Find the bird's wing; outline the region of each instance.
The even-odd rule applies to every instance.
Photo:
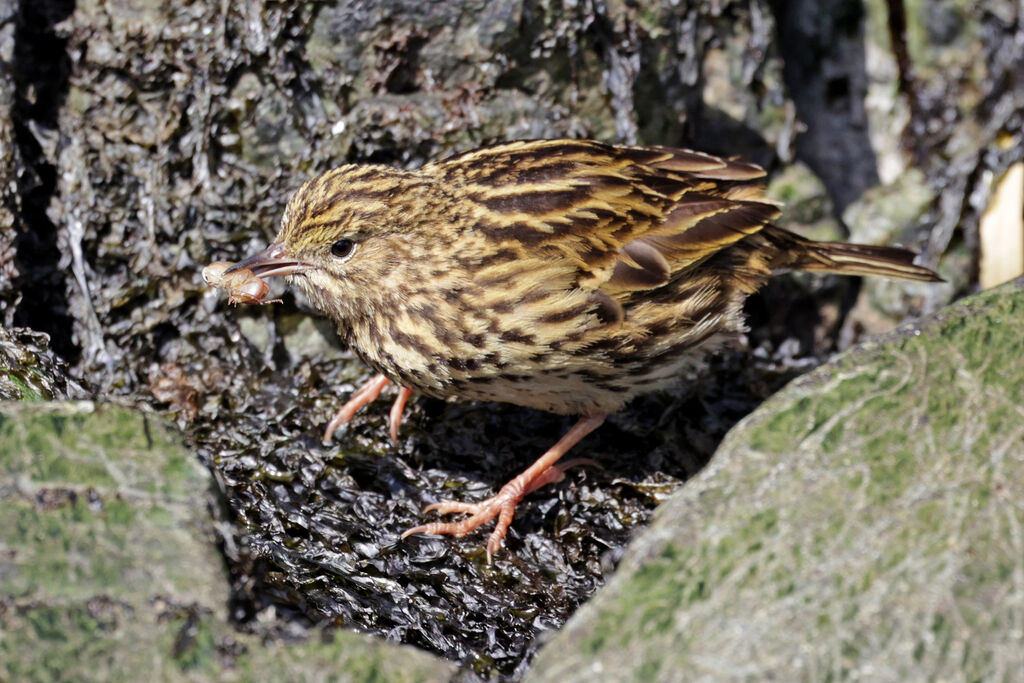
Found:
[[[460,198],[470,199],[472,229],[498,249],[525,259],[564,264],[576,287],[596,291],[616,300],[630,292],[660,287],[686,269],[755,232],[780,213],[777,206],[760,199],[763,170],[759,166],[687,150],[657,147],[617,147],[588,141],[554,140],[509,143],[464,154],[436,164],[448,187],[456,187]]]

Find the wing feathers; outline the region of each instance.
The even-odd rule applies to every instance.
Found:
[[[631,158],[640,163],[665,171],[689,174],[696,177],[712,179],[745,181],[760,178],[765,175],[764,169],[754,164],[737,160],[725,159],[709,154],[690,150],[659,147],[630,148]]]
[[[715,210],[706,212],[695,220],[689,207],[685,204],[668,215],[664,224],[669,230],[669,242],[673,247],[693,251],[718,250],[762,229],[766,222],[778,216],[780,210],[773,205],[756,202],[742,201],[728,201],[724,206],[720,205]],[[682,214],[681,218],[677,220],[677,214]]]
[[[760,200],[760,179],[766,172],[756,165],[689,150],[655,147],[619,147],[588,141],[561,140],[516,142],[476,151],[439,164],[448,185],[461,185],[462,196],[472,198],[478,209],[477,232],[489,241],[507,244],[526,258],[555,253],[566,267],[576,269],[575,283],[580,287],[612,295],[663,286],[681,271],[757,231],[780,212],[776,206]],[[615,318],[614,311],[602,310],[604,317]]]
[[[641,238],[623,246],[620,251],[618,260],[615,262],[611,276],[602,289],[610,293],[640,289],[650,289],[667,283],[671,276],[672,270],[670,264],[658,249],[653,245]]]
[[[610,277],[601,288],[612,293],[649,289],[666,284],[673,274],[704,259],[763,228],[766,222],[778,215],[779,209],[773,205],[746,201],[740,202],[709,197],[682,203],[667,216],[663,224],[655,230],[622,246]]]

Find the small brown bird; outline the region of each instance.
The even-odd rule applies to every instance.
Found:
[[[457,523],[427,523],[405,532],[462,535],[497,517],[497,524],[487,543],[488,558],[500,548],[518,502],[530,491],[563,477],[557,461],[581,439],[636,396],[694,375],[707,355],[744,330],[742,302],[776,271],[789,269],[937,281],[934,271],[912,264],[913,253],[897,248],[811,241],[771,224],[780,208],[762,198],[762,167],[684,149],[614,146],[587,140],[517,141],[465,153],[412,170],[348,164],[308,181],[289,201],[278,236],[268,248],[225,271],[248,269],[258,278],[285,275],[338,325],[339,333],[359,357],[380,374],[356,392],[326,430],[325,440],[392,381],[401,388],[391,413],[391,435],[396,438],[405,402],[414,390],[441,399],[501,401],[580,418],[554,446],[492,498],[479,503],[440,502],[426,509],[470,515]]]

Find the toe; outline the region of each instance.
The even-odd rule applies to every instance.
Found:
[[[423,509],[423,513],[435,511],[441,514],[447,514],[460,513],[473,515],[481,509],[481,503],[466,503],[454,501],[439,501],[439,502],[428,505]]]

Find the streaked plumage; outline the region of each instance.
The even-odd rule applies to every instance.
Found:
[[[307,182],[289,202],[278,237],[266,251],[238,264],[263,277],[284,273],[338,324],[340,334],[364,361],[392,382],[437,398],[504,401],[561,414],[582,416],[588,431],[637,395],[693,375],[707,355],[743,329],[742,302],[776,270],[791,269],[936,280],[934,272],[912,264],[912,254],[900,249],[813,242],[769,224],[781,211],[761,196],[761,167],[691,151],[656,147],[617,147],[590,141],[556,140],[508,143],[463,154],[410,171],[374,166],[343,166]],[[572,440],[514,491],[516,497],[559,474],[547,468],[576,441]],[[490,509],[471,525],[427,525],[418,531],[462,534],[499,512]],[[480,506],[446,505],[441,511],[480,512]],[[487,548],[496,551],[504,531],[500,523]],[[510,495],[490,508],[511,514]]]

